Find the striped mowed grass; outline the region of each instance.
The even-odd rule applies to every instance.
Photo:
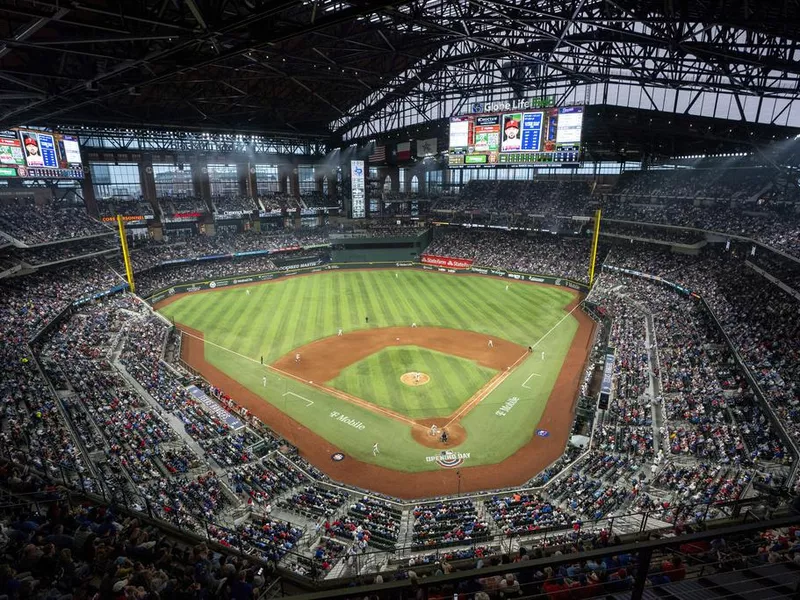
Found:
[[[420,419],[447,416],[454,412],[498,372],[473,361],[415,346],[401,346],[384,349],[342,370],[339,376],[328,382],[328,385],[413,419]],[[417,386],[410,386],[401,382],[399,377],[408,372],[421,372],[431,377],[427,384]]]
[[[564,314],[562,307],[572,299],[572,292],[555,288],[516,283],[480,276],[459,276],[416,270],[402,270],[396,273],[392,269],[327,272],[307,276],[286,278],[256,286],[230,288],[185,296],[160,311],[169,318],[203,332],[206,340],[251,358],[269,363],[298,347],[324,337],[335,335],[340,327],[346,332],[369,327],[409,326],[413,323],[423,326],[437,326],[478,332],[527,346],[542,337]]]

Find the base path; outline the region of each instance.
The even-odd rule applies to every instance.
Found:
[[[404,499],[411,499],[456,493],[459,488],[463,492],[519,486],[556,460],[562,453],[569,437],[577,395],[592,339],[594,323],[582,310],[571,313],[580,323],[539,423],[531,423],[531,429],[545,429],[550,433],[546,438],[533,434],[530,442],[504,461],[491,465],[459,468],[460,482],[455,469],[414,473],[405,473],[356,460],[349,456],[341,462],[333,462],[330,457],[341,450],[314,432],[286,415],[277,408],[205,360],[203,333],[181,326],[189,335],[183,336],[182,359],[199,372],[213,385],[219,388],[298,448],[301,456],[335,480]],[[441,447],[432,437],[427,443],[417,440],[427,446]],[[578,302],[577,297],[565,310],[570,311]],[[495,351],[502,342],[495,339]],[[488,338],[481,336],[485,345]]]

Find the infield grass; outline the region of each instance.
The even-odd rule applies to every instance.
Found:
[[[480,365],[473,361],[414,346],[401,346],[384,349],[344,369],[338,377],[327,383],[331,386],[378,405],[415,419],[447,416],[455,411],[487,382],[497,371]],[[400,382],[401,375],[409,372],[422,372],[431,378],[425,385],[411,386]]]
[[[436,452],[415,442],[408,424],[334,397],[318,389],[261,367],[261,356],[266,365],[294,349],[318,339],[336,335],[338,328],[346,330],[395,326],[437,326],[477,332],[536,348],[523,362],[461,421],[468,438],[453,450],[471,455],[464,465],[494,464],[508,457],[532,438],[579,323],[564,308],[573,298],[573,292],[564,289],[478,276],[465,276],[410,269],[385,269],[356,271],[330,271],[302,277],[287,277],[259,285],[188,294],[160,310],[165,316],[204,333],[206,360],[299,422],[312,429],[348,455],[392,469],[411,472],[440,468],[427,459]],[[452,381],[459,378],[456,368],[442,364],[440,376]],[[340,419],[341,414],[361,422],[365,428],[357,430]],[[400,388],[398,371],[392,369],[389,383]],[[374,458],[370,448],[379,440],[382,452]],[[498,410],[512,398],[516,398],[511,411]],[[449,400],[438,400],[443,411]],[[269,385],[261,385],[266,373]]]

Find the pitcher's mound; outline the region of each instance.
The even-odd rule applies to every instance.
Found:
[[[401,382],[407,385],[412,386],[419,386],[427,384],[430,380],[430,378],[427,374],[423,373],[415,372],[409,372],[401,375]]]

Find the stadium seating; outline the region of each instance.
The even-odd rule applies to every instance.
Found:
[[[529,482],[541,489],[497,492],[484,498],[428,500],[412,508],[359,491],[346,492],[315,482],[325,476],[292,451],[277,435],[250,418],[238,432],[187,393],[186,385],[197,380],[164,357],[171,346],[170,325],[133,296],[120,294],[72,306],[113,286],[120,280],[101,260],[88,260],[1,282],[0,297],[3,419],[1,455],[64,481],[74,489],[126,497],[134,510],[254,556],[279,563],[295,574],[313,578],[347,572],[349,552],[403,551],[417,567],[443,568],[439,560],[492,561],[500,538],[522,539],[531,552],[567,543],[581,549],[610,542],[606,523],[634,511],[646,511],[657,524],[678,528],[731,514],[727,502],[741,497],[754,481],[783,480],[795,457],[757,395],[762,390],[793,439],[800,437],[800,418],[794,409],[798,329],[796,303],[775,286],[767,286],[737,258],[710,250],[692,258],[625,242],[601,253],[606,265],[588,298],[611,325],[603,334],[616,351],[615,394],[607,412],[594,426],[594,446],[584,451],[568,446],[563,457]],[[472,258],[484,266],[584,278],[588,242],[584,239],[527,237],[510,233],[436,229],[431,253]],[[270,244],[296,243],[325,238],[310,232],[309,237],[236,235],[169,245],[147,245],[135,251],[160,261]],[[202,275],[233,273],[233,261],[141,270],[140,289],[149,290]],[[712,316],[701,302],[664,284],[614,272],[614,266],[655,274],[699,292],[714,312]],[[781,259],[757,257],[760,264],[792,282],[796,272]],[[755,376],[759,389],[753,389],[729,350],[723,334],[727,334]],[[612,578],[607,567],[596,583],[604,590],[621,590],[630,585],[629,576]],[[239,415],[234,398],[197,381],[223,407]],[[504,578],[479,584],[486,590],[516,589],[515,583]],[[243,263],[242,268],[274,267],[274,263]],[[38,335],[29,354],[23,343]],[[46,326],[67,308],[60,321],[47,330]],[[650,585],[666,584],[655,574]],[[320,522],[318,536],[307,528]]]

